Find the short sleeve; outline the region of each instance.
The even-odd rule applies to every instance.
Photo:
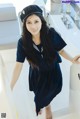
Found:
[[[23,63],[24,61],[26,56],[24,51],[22,43],[22,40],[21,37],[18,41],[17,48],[16,57],[16,61]]]
[[[64,48],[67,44],[66,43],[62,38],[60,34],[55,31],[54,28],[50,28],[50,30],[51,34],[50,32],[52,40],[53,41],[53,45],[55,49],[55,50],[59,51]]]

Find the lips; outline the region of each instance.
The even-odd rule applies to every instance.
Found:
[[[37,32],[37,30],[32,30],[32,32]]]

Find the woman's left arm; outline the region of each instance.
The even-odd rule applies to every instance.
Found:
[[[73,63],[75,63],[80,64],[79,57],[80,59],[80,55],[75,56],[74,58],[69,55],[64,49],[63,49],[59,51],[59,54],[66,59]]]

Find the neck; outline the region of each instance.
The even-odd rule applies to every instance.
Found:
[[[40,33],[31,37],[33,38],[31,39],[36,39],[34,40],[40,39]]]

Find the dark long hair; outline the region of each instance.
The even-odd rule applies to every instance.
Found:
[[[46,22],[43,16],[39,14],[35,14],[41,19],[42,23],[42,27],[40,33],[40,37],[43,48],[45,61],[48,63],[51,63],[55,57],[54,54],[54,49],[52,44],[51,39],[50,40],[48,33],[49,35],[49,27],[48,27]],[[22,34],[23,46],[25,50],[27,57],[27,61],[28,59],[29,63],[33,64],[34,66],[38,66],[39,64],[38,58],[36,57],[35,52],[33,46],[32,36],[30,32],[29,33],[26,27],[26,20],[24,20],[23,25],[23,30]]]

